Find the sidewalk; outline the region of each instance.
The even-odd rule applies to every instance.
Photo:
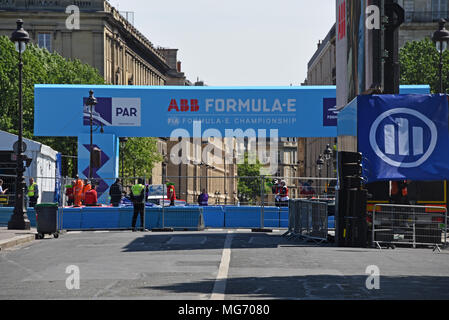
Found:
[[[29,230],[8,230],[7,227],[0,227],[0,252],[6,249],[35,240],[35,235],[36,237],[37,232],[36,228],[32,228]]]

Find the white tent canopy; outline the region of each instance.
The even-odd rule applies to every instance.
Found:
[[[39,196],[38,203],[45,202],[53,202],[55,187],[56,165],[56,161],[58,152],[49,147],[38,142],[27,139],[23,139],[27,147],[25,152],[26,156],[33,159],[30,167],[26,168],[25,175],[27,179],[27,185],[28,183],[28,178],[33,177],[39,188]],[[13,145],[18,139],[17,135],[12,134],[0,130],[0,150],[5,151],[13,151]]]

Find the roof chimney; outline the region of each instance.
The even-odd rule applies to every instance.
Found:
[[[179,72],[180,74],[181,70],[181,61],[178,61],[177,64],[177,72]]]

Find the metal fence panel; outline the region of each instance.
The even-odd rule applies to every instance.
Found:
[[[447,208],[444,207],[430,206],[398,205],[390,204],[375,204],[373,207],[372,220],[372,244],[379,247],[382,242],[390,245],[397,244],[411,245],[414,248],[419,245],[432,246],[439,249],[439,246],[446,245],[447,235]]]
[[[328,212],[327,214],[328,204],[325,202],[314,201],[299,199],[289,200],[289,223],[288,230],[291,236],[320,241],[327,241],[328,233]]]

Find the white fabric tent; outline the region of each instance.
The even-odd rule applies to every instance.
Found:
[[[58,152],[49,147],[38,142],[27,139],[23,139],[27,147],[25,154],[33,160],[30,167],[26,168],[25,174],[27,185],[29,177],[33,177],[39,188],[39,196],[38,203],[45,202],[53,202],[54,198],[56,169],[56,159]],[[12,134],[0,130],[0,150],[5,151],[13,151],[13,145],[18,139],[17,135]]]

